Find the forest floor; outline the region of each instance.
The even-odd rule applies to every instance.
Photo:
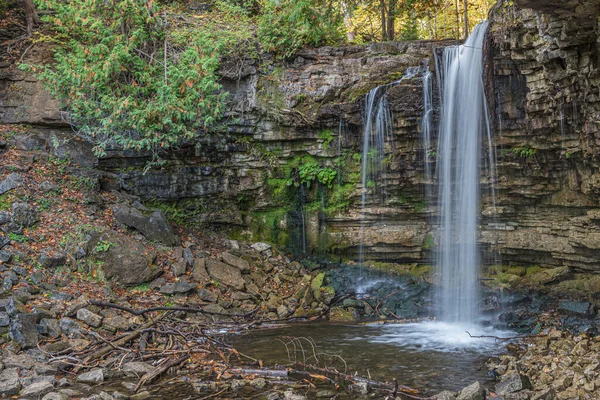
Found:
[[[260,360],[241,353],[227,343],[226,335],[296,321],[328,320],[332,322],[355,323],[358,315],[351,302],[342,307],[345,297],[328,285],[321,267],[307,260],[295,261],[289,255],[265,243],[243,243],[226,239],[203,227],[173,226],[160,211],[147,208],[137,197],[101,185],[103,175],[92,167],[80,165],[84,159],[73,142],[61,146],[24,127],[0,125],[0,329],[2,350],[0,380],[0,395],[34,399],[209,398],[225,399],[252,398],[299,400],[307,398],[361,399],[382,398],[419,399],[425,396],[399,382],[381,382],[341,372],[316,360],[311,363],[290,362],[285,368],[266,365]],[[484,398],[511,399],[594,399],[600,386],[600,341],[585,334],[566,334],[557,330],[547,329],[512,345],[513,353],[490,361],[488,366],[498,381],[494,392],[487,391],[477,382],[458,393],[442,392],[437,399],[479,400]],[[576,309],[572,312],[587,314],[593,310]]]

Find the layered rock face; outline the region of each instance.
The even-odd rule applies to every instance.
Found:
[[[179,213],[225,228],[236,235],[294,246],[298,251],[321,251],[355,259],[362,244],[366,258],[407,263],[429,263],[435,243],[437,206],[424,194],[432,192],[432,182],[425,181],[424,162],[435,171],[435,156],[424,151],[420,126],[423,109],[422,72],[434,68],[434,50],[450,43],[412,42],[307,50],[285,64],[269,60],[230,60],[220,70],[223,86],[230,94],[229,111],[221,133],[204,137],[167,156],[164,168],[143,172],[148,155],[114,151],[99,162],[105,189],[121,188],[146,200],[176,201]],[[486,83],[494,129],[497,163],[496,178],[491,178],[488,170],[482,171],[481,242],[486,261],[529,265],[566,266],[594,271],[600,258],[600,172],[598,168],[600,106],[599,102],[597,1],[578,0],[560,1],[522,0],[514,3],[500,1],[490,14],[490,29],[486,47]],[[374,87],[399,80],[409,67],[423,67],[414,77],[386,90],[394,122],[394,134],[386,140],[385,177],[361,187],[363,97]],[[43,96],[37,80],[11,67],[5,67],[0,80],[0,121],[52,125],[61,124],[56,101]],[[296,187],[305,166],[318,165],[316,172],[336,173],[329,187],[312,181],[310,187]],[[360,206],[363,190],[369,193],[364,209]],[[490,196],[490,182],[495,182],[495,197]],[[33,49],[31,56],[44,57]],[[438,103],[434,89],[434,106]]]
[[[507,2],[499,2],[490,14],[491,22],[488,45],[489,78],[489,97],[495,120],[498,151],[497,220],[487,222],[481,241],[500,252],[503,262],[538,264],[546,266],[559,265],[596,270],[600,252],[600,228],[598,216],[598,169],[600,98],[600,80],[598,66],[598,1],[553,2],[526,0],[517,3],[527,8],[516,8]]]

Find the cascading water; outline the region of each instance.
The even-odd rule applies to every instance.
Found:
[[[483,84],[483,43],[488,25],[485,21],[477,26],[464,45],[445,48],[440,68],[441,84],[441,107],[437,159],[437,178],[439,182],[438,202],[440,209],[440,232],[437,264],[441,278],[438,300],[443,309],[439,318],[447,322],[474,324],[479,317],[479,273],[480,257],[477,243],[479,216],[481,149],[484,136],[492,150],[490,129]],[[489,165],[490,175],[494,176],[494,151],[490,151]]]
[[[433,98],[432,73],[428,70],[426,70],[422,77],[423,87],[423,96],[424,106],[421,124],[421,128],[423,141],[423,158],[425,177],[425,197],[428,203],[431,203],[432,197],[432,192],[431,187],[433,179],[430,158],[433,156],[431,148],[432,144],[433,122]]]
[[[383,204],[385,200],[385,194],[383,190],[375,190],[379,187],[386,187],[385,160],[386,154],[385,150],[386,143],[392,143],[393,129],[392,115],[388,103],[387,92],[390,88],[398,85],[403,81],[414,77],[420,71],[419,67],[409,67],[401,79],[390,84],[379,86],[371,90],[366,97],[363,137],[362,158],[362,180],[360,244],[359,253],[359,261],[362,266],[364,262],[364,233],[366,206],[370,199],[370,189],[374,189],[375,194],[379,195],[378,203]]]

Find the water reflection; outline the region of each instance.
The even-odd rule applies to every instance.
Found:
[[[458,390],[478,380],[484,384],[489,380],[484,363],[491,356],[503,352],[503,345],[492,338],[472,338],[464,330],[468,330],[473,335],[498,336],[500,337],[511,336],[510,332],[499,332],[488,328],[459,326],[435,322],[414,324],[392,325],[343,326],[337,325],[298,325],[275,329],[253,332],[249,334],[230,337],[230,342],[242,352],[256,358],[262,359],[266,365],[283,364],[289,363],[289,358],[301,362],[311,357],[312,349],[307,345],[286,347],[282,342],[286,342],[286,337],[300,337],[313,340],[318,346],[317,351],[344,358],[343,360],[327,358],[340,372],[347,368],[347,373],[369,376],[379,381],[391,381],[394,377],[402,384],[416,388],[429,395],[434,394],[442,390]]]

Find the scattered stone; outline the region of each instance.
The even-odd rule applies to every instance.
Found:
[[[456,392],[448,391],[444,391],[434,396],[435,399],[438,400],[455,400],[457,396],[457,394]]]
[[[277,314],[280,319],[282,319],[286,318],[292,314],[292,311],[288,309],[285,305],[279,305],[277,309]]]
[[[4,250],[0,250],[0,264],[9,262],[12,256],[13,255],[9,252]],[[8,290],[10,290],[9,288]]]
[[[456,399],[459,400],[485,400],[485,390],[478,381],[471,385],[461,390],[458,395]]]
[[[38,186],[40,190],[47,193],[48,192],[56,191],[60,188],[58,186],[53,183],[49,181],[43,181]]]
[[[289,390],[284,393],[284,400],[306,400],[307,398],[305,396],[297,394],[296,395],[293,391]]]
[[[197,294],[198,296],[202,301],[214,303],[218,300],[218,296],[215,292],[205,289],[200,289]]]
[[[25,202],[15,202],[12,206],[12,222],[18,226],[27,227],[32,227],[39,221],[38,217],[37,212],[32,206]]]
[[[0,225],[3,225],[8,223],[11,219],[11,217],[9,213],[5,211],[0,211]]]
[[[96,368],[81,374],[77,376],[76,380],[78,381],[76,382],[87,383],[99,383],[104,381],[104,375],[103,370],[99,368]]]
[[[50,269],[56,268],[63,265],[67,263],[67,256],[65,252],[59,251],[55,251],[50,254],[48,253],[42,253],[38,258],[38,262],[43,268]]]
[[[245,282],[241,275],[241,271],[237,268],[216,260],[212,259],[207,259],[207,271],[211,277],[221,283],[226,285],[231,286],[238,290],[243,290],[245,286]]]
[[[80,331],[80,328],[76,321],[72,319],[67,317],[62,317],[59,322],[59,326],[62,332],[70,336],[71,335]]]
[[[514,393],[526,389],[531,389],[532,387],[528,377],[519,373],[517,371],[504,375],[501,382],[495,385],[495,390],[497,394],[504,395]]]
[[[174,276],[178,277],[184,275],[185,275],[187,268],[187,262],[185,259],[181,258],[180,260],[172,265],[172,268]]]
[[[11,321],[10,326],[10,337],[14,340],[23,348],[31,348],[36,346],[38,341],[38,333],[36,327],[36,323],[37,319],[35,315],[30,313],[17,314]]]
[[[188,293],[195,289],[195,285],[185,282],[178,282],[174,283],[167,283],[160,288],[159,292],[166,295],[183,294]]]
[[[44,400],[68,400],[68,396],[64,394],[55,392],[52,392],[47,394],[41,399]]]
[[[200,282],[206,283],[210,281],[210,277],[206,269],[206,259],[202,258],[197,258],[194,262],[192,275],[194,280]]]
[[[370,391],[370,388],[367,382],[357,382],[357,383],[349,385],[349,389],[351,392],[363,395],[367,395]]]
[[[130,400],[144,400],[150,398],[151,396],[150,392],[146,391],[144,391],[130,396]]]
[[[146,214],[135,208],[122,205],[116,208],[115,212],[115,216],[118,221],[123,224],[136,229],[141,232],[144,236],[150,240],[162,243],[169,246],[175,246],[179,244],[179,238],[175,235],[162,211],[158,210]]]
[[[21,186],[25,183],[25,179],[21,174],[17,173],[12,173],[6,177],[0,184],[0,195],[12,190]]]
[[[346,310],[341,307],[332,307],[329,313],[329,321],[336,323],[349,323],[353,324],[357,322],[356,317],[353,312]]]
[[[535,393],[531,398],[531,400],[553,400],[556,398],[556,394],[553,388],[548,388],[540,392]]]
[[[102,324],[102,317],[90,311],[85,308],[81,308],[81,309],[77,311],[77,318],[89,326],[96,328],[100,327]]]
[[[57,338],[61,335],[62,331],[59,325],[59,321],[57,319],[51,318],[45,318],[40,321],[40,326],[45,327],[48,336],[52,338]]]
[[[141,377],[145,374],[154,372],[156,369],[152,366],[143,362],[130,362],[123,365],[123,371],[127,373],[131,373]]]
[[[596,313],[595,307],[592,303],[586,302],[563,301],[559,303],[558,311],[563,314],[572,315],[580,317],[589,318],[593,318]]]
[[[269,251],[273,248],[272,247],[271,245],[266,243],[259,242],[251,245],[250,247],[257,251],[261,253]]]
[[[251,270],[250,269],[250,267],[249,262],[228,252],[226,252],[222,254],[222,258],[224,262],[239,269],[239,270],[243,272]]]
[[[4,327],[9,326],[10,320],[9,314],[3,311],[0,311],[0,327]]]
[[[0,373],[0,396],[8,396],[17,395],[21,388],[21,384],[19,380],[18,371],[16,368],[8,368]]]
[[[114,316],[109,316],[104,318],[103,322],[105,326],[107,325],[113,327],[117,330],[125,331],[129,329],[131,325],[130,321],[126,318],[122,316],[118,315]]]
[[[53,391],[54,387],[52,383],[45,381],[39,381],[41,382],[36,382],[27,387],[20,393],[20,397],[26,399],[38,399],[43,396]]]

